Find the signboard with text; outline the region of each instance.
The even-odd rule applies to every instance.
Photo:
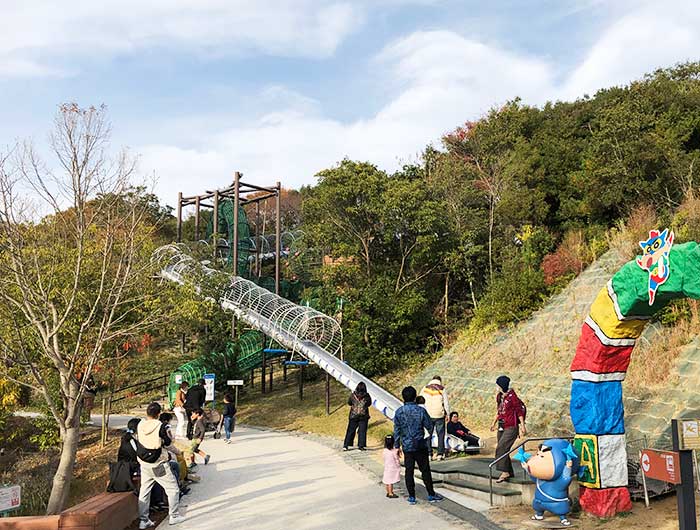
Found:
[[[673,484],[680,484],[680,462],[678,452],[670,451],[661,451],[650,449],[644,449],[641,453],[640,463],[643,471],[646,477],[659,480]]]
[[[680,443],[680,449],[686,449],[690,450],[695,449],[700,449],[700,420],[694,419],[679,419],[678,422],[679,437]]]
[[[0,487],[0,512],[12,510],[19,508],[21,505],[21,486],[17,485],[9,485],[11,486]]]
[[[227,383],[228,386],[242,386],[244,383],[244,381],[242,380],[228,380]]]
[[[204,374],[203,378],[205,382],[204,388],[205,387],[206,394],[205,401],[213,401],[215,394],[215,374]]]

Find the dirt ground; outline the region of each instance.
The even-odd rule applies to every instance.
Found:
[[[646,508],[643,502],[634,502],[632,513],[609,519],[600,519],[583,513],[573,514],[571,519],[579,530],[611,530],[634,529],[673,530],[678,529],[676,504],[676,496],[668,496],[664,498],[652,501],[649,509]],[[501,508],[488,513],[490,518],[508,529],[519,530],[525,527],[523,523],[527,522],[532,514],[532,510],[527,506],[517,506],[519,507]]]

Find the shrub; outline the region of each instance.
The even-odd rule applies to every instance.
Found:
[[[46,415],[41,415],[34,419],[33,424],[38,430],[39,432],[30,436],[29,440],[41,450],[46,450],[60,445],[60,433],[57,425],[54,419]]]
[[[511,263],[498,275],[494,279],[475,311],[471,326],[478,329],[495,325],[499,326],[526,318],[535,310],[540,307],[548,292],[542,270],[525,268],[516,263]]]

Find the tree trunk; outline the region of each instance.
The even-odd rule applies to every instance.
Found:
[[[74,425],[66,429],[62,444],[61,454],[58,468],[54,476],[51,492],[46,512],[48,516],[60,513],[64,508],[67,501],[70,489],[70,485],[75,464],[77,450],[80,439],[79,414],[74,421]]]
[[[444,320],[446,326],[448,323],[449,299],[449,270],[445,276],[445,281],[444,304]]]

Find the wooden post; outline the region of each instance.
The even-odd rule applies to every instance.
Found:
[[[106,398],[102,398],[102,414],[101,437],[101,446],[104,447],[106,443]]]
[[[303,364],[300,366],[299,375],[299,397],[300,401],[303,400],[304,377],[304,371],[305,367]]]
[[[276,206],[276,216],[275,259],[275,294],[280,295],[280,264],[281,242],[281,215],[280,211],[281,197],[281,186],[280,182],[277,182],[276,187],[277,189],[275,202]]]
[[[287,382],[287,367],[286,363],[283,362],[283,381],[286,382]]]
[[[273,363],[271,360],[269,367],[269,392],[272,392],[273,388]]]
[[[267,363],[266,354],[264,350],[263,351],[262,355],[261,374],[261,393],[264,394],[266,393],[266,361]]]
[[[679,452],[680,468],[679,472],[681,484],[676,485],[676,492],[678,512],[679,530],[697,530],[694,484],[693,471],[693,461],[692,450],[682,449],[680,440],[679,425],[679,421],[672,418],[672,436],[673,450]]]
[[[256,218],[255,222],[256,232],[256,249],[255,272],[258,278],[261,278],[261,251],[262,239],[263,239],[260,228],[260,201],[256,201]]]
[[[177,218],[177,224],[176,239],[178,243],[182,241],[182,192],[178,192]]]
[[[254,388],[254,368],[251,368],[250,377],[251,388]]]
[[[195,237],[195,241],[199,241],[200,237],[200,198],[198,195],[195,199],[195,218],[194,223]]]
[[[237,410],[238,406],[238,402],[239,388],[238,386],[235,386],[235,397],[234,406]]]
[[[234,219],[233,240],[229,242],[232,251],[233,267],[233,275],[238,277],[238,258],[239,250],[238,246],[239,230],[239,210],[240,188],[240,173],[236,171],[234,174],[234,194],[233,215]]]
[[[330,376],[327,372],[326,375],[325,395],[326,415],[330,415]]]
[[[213,257],[216,261],[218,247],[218,243],[219,221],[218,217],[219,203],[219,193],[217,189],[214,193],[213,203]]]

